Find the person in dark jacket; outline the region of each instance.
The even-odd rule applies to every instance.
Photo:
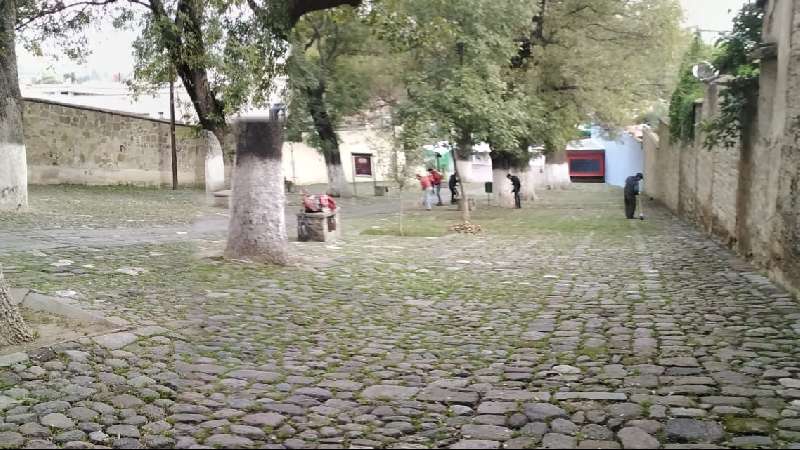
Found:
[[[625,212],[627,219],[634,219],[636,207],[636,196],[640,195],[639,183],[643,178],[643,174],[638,172],[635,176],[631,176],[626,179],[624,190]]]
[[[512,175],[509,173],[507,177],[511,182],[513,186],[512,193],[514,193],[515,205],[516,210],[521,208],[521,199],[520,195],[521,187],[521,183],[519,177]]]
[[[453,173],[449,178],[449,187],[451,194],[451,204],[455,204],[456,202],[456,196],[458,195],[457,184],[459,180],[455,173]]]

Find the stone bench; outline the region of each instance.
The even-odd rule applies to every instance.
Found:
[[[302,212],[297,214],[298,226],[298,239],[304,242],[308,241],[325,242],[333,241],[341,236],[341,225],[338,210],[335,212],[328,212],[310,213]]]

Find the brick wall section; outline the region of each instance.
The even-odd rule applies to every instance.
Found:
[[[679,216],[696,224],[768,272],[771,277],[796,293],[800,293],[800,0],[778,2],[768,1],[764,32],[765,42],[775,44],[775,57],[762,59],[757,115],[748,126],[743,141],[737,147],[706,149],[702,146],[703,138],[699,133],[695,142],[685,146],[671,143],[667,124],[662,123],[656,130],[646,130],[644,137],[645,161],[645,193],[660,201]],[[695,114],[704,120],[714,116],[718,111],[720,85],[710,84],[703,102]]]
[[[56,184],[63,183],[86,184],[128,184],[153,185],[172,184],[171,163],[170,126],[168,121],[156,120],[129,114],[27,98],[24,102],[24,119],[30,184]],[[177,125],[176,130],[178,157],[179,183],[183,185],[203,185],[206,143],[191,126]]]

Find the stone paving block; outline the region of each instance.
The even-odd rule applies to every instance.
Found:
[[[120,333],[113,333],[94,337],[93,340],[100,345],[110,350],[116,350],[121,349],[131,344],[137,340],[136,334],[125,332]]]
[[[455,449],[474,449],[478,450],[489,449],[500,449],[501,443],[497,441],[479,440],[463,440],[456,443],[448,448]]]
[[[533,401],[548,402],[551,398],[551,394],[548,392],[534,392],[519,390],[490,390],[485,394],[484,398],[492,400],[505,401],[526,402]]]
[[[628,399],[627,395],[623,393],[605,392],[559,392],[555,394],[555,398],[557,401],[578,400],[616,401],[625,401]]]
[[[27,353],[22,352],[18,352],[7,355],[0,355],[0,368],[4,367],[8,367],[28,361],[29,358]]]
[[[617,434],[621,442],[624,449],[651,449],[658,448],[660,445],[659,441],[655,437],[650,435],[640,428],[634,427],[628,427],[620,430]]]
[[[515,403],[511,402],[482,402],[478,407],[478,414],[505,414],[513,412],[518,410],[519,406]]]
[[[466,439],[499,441],[506,441],[512,437],[512,432],[510,429],[503,427],[491,425],[466,425],[461,429],[461,433]]]
[[[413,398],[419,390],[418,388],[387,385],[377,385],[368,387],[361,393],[363,398],[377,400],[407,400]]]
[[[435,387],[430,387],[425,389],[417,396],[417,400],[422,401],[436,402],[454,404],[462,404],[471,406],[477,404],[480,396],[475,392],[465,392],[448,390]]]
[[[665,429],[667,439],[673,442],[704,443],[715,443],[721,440],[724,436],[724,432],[723,428],[719,423],[712,421],[703,421],[692,419],[672,419],[667,422]]]

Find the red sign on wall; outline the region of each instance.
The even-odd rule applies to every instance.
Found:
[[[366,154],[353,154],[355,173],[356,176],[372,176],[372,166],[371,159],[372,155]]]
[[[569,173],[571,177],[605,177],[605,158],[604,151],[587,151],[581,150],[579,151],[567,151],[567,155],[569,166]]]

